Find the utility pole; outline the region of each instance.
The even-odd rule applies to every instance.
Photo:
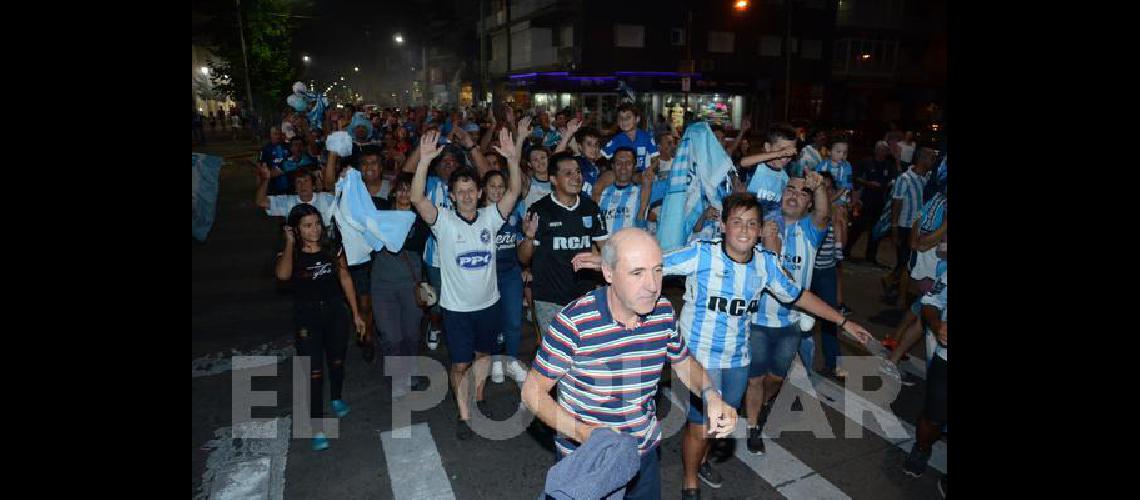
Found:
[[[241,18],[240,5],[240,0],[235,0],[237,11],[237,16],[239,27],[239,35],[241,44],[245,78],[245,84],[247,96],[248,110],[252,119],[256,116],[251,88],[250,76],[244,36],[244,31]],[[258,136],[256,129],[253,134],[255,142]]]
[[[784,4],[786,17],[784,43],[786,64],[785,73],[784,102],[784,121],[789,122],[791,82],[790,74],[791,64],[791,34],[792,12],[792,0],[786,0]]]

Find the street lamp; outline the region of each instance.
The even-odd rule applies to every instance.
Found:
[[[345,77],[344,76],[340,76],[340,81],[344,81],[345,79]]]
[[[310,56],[306,56],[308,55],[304,56],[303,55],[302,59],[304,63],[308,63],[312,61],[311,60]]]
[[[359,68],[358,67],[354,67],[354,71],[357,72],[359,72]]]
[[[734,7],[737,11],[742,11],[748,8],[749,4],[749,0],[739,0],[735,2]]]
[[[402,45],[404,43],[404,39],[401,34],[398,33],[394,35],[394,39],[395,43]]]
[[[200,67],[200,72],[204,75],[209,75],[209,68],[205,66],[201,66],[203,67]]]

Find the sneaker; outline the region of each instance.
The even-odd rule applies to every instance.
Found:
[[[491,378],[492,382],[497,383],[503,383],[505,379],[504,378],[504,374],[503,365],[502,361],[494,361],[491,372]]]
[[[342,400],[333,400],[331,403],[333,409],[335,413],[338,418],[343,418],[349,413],[350,409],[349,405]]]
[[[706,484],[713,488],[720,488],[723,483],[723,477],[719,472],[712,468],[711,464],[707,461],[702,463],[698,471],[698,477]]]
[[[470,427],[467,421],[463,420],[458,420],[458,423],[456,433],[457,439],[461,441],[465,441],[470,439],[474,436],[474,432]]]
[[[939,480],[937,484],[939,493],[941,494],[942,498],[946,498],[947,494],[947,475],[943,475]]]
[[[708,455],[709,460],[719,463],[727,462],[734,454],[737,439],[731,438],[723,438],[721,439],[711,439],[712,443],[709,450]]]
[[[508,363],[506,371],[509,376],[518,384],[524,384],[528,375],[528,369],[518,360]]]
[[[893,362],[889,362],[881,364],[879,370],[882,375],[889,377],[898,381],[901,383],[902,379],[901,373],[899,371],[897,366]]]
[[[682,489],[681,494],[681,500],[700,500],[700,488],[694,488],[692,489]]]
[[[427,343],[428,348],[433,351],[434,351],[438,348],[440,331],[435,329],[429,329]]]
[[[922,452],[915,442],[904,463],[904,472],[913,477],[921,477],[925,470],[930,456],[930,452]]]
[[[312,439],[312,451],[321,451],[325,450],[329,448],[329,443],[327,438],[323,432],[318,432]]]
[[[747,440],[747,448],[749,452],[755,455],[763,455],[765,452],[765,446],[762,439],[762,432],[760,427],[750,427],[748,432],[749,432]]]

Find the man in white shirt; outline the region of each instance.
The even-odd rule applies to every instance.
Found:
[[[291,174],[297,195],[281,195],[267,196],[268,185],[271,174],[268,166],[262,164],[257,167],[259,182],[255,195],[255,202],[258,207],[265,210],[267,215],[272,216],[286,217],[295,206],[302,203],[310,204],[318,209],[326,226],[330,228],[332,223],[331,219],[335,202],[335,194],[327,192],[314,192],[314,175],[305,169],[296,170]]]
[[[452,364],[450,371],[451,382],[459,410],[457,437],[461,440],[469,439],[474,435],[469,425],[471,389],[466,373],[475,359],[476,399],[480,399],[490,365],[488,356],[495,347],[499,314],[497,306],[500,297],[496,279],[495,235],[513,210],[521,188],[518,152],[507,129],[500,130],[500,145],[494,149],[509,160],[508,191],[496,205],[478,208],[482,192],[476,172],[470,168],[455,170],[448,179],[449,193],[454,209],[439,209],[425,194],[428,165],[444,148],[438,144],[439,132],[434,130],[424,134],[420,144],[420,155],[411,187],[411,201],[420,215],[430,226],[437,241],[441,274],[440,305],[444,313],[445,332]]]

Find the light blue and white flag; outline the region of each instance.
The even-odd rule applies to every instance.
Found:
[[[402,210],[377,210],[358,170],[349,167],[336,184],[336,202],[333,210],[333,218],[338,227],[346,254],[347,264],[354,265],[367,262],[372,252],[384,249],[393,252],[400,251],[415,220],[415,212]]]

